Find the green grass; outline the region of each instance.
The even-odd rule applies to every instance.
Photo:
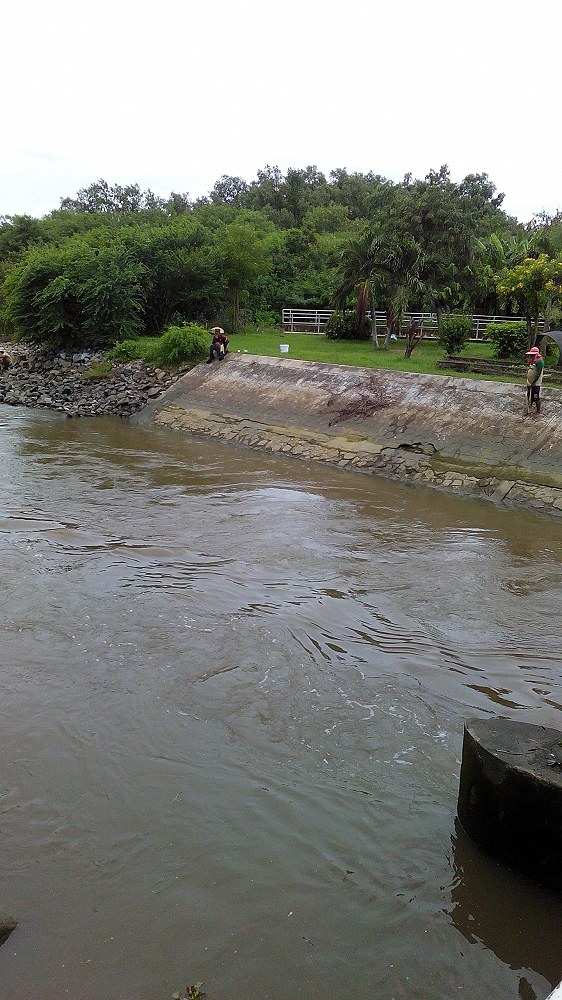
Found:
[[[438,367],[437,362],[445,357],[445,352],[436,341],[424,340],[418,344],[409,360],[404,357],[405,341],[393,342],[387,350],[375,350],[371,341],[353,341],[331,340],[322,335],[299,333],[288,333],[276,328],[256,330],[251,328],[242,333],[230,335],[229,349],[232,353],[241,352],[257,355],[315,361],[335,364],[405,371],[424,374],[447,374],[448,370]],[[471,343],[466,344],[461,356],[486,359],[493,359],[493,346],[489,343]],[[149,360],[158,338],[140,337],[135,342],[136,356]],[[450,371],[456,377],[519,382],[520,378],[508,375],[490,376],[467,372]],[[280,344],[289,344],[289,351],[287,355],[280,353]],[[525,368],[522,364],[522,377]]]
[[[110,360],[103,359],[103,360],[93,362],[83,370],[81,377],[83,381],[93,381],[102,379],[106,377],[111,373],[113,367]]]
[[[436,341],[425,340],[418,344],[409,360],[404,357],[405,341],[393,342],[387,350],[375,350],[371,341],[352,341],[330,340],[323,335],[300,333],[287,333],[280,330],[250,331],[230,336],[229,350],[235,353],[245,351],[252,354],[274,357],[287,357],[299,360],[308,360],[336,364],[405,371],[428,374],[447,374],[447,370],[437,366],[437,362],[445,357],[445,352]],[[492,359],[492,344],[468,343],[461,356],[487,359]],[[508,376],[487,376],[471,373],[461,373],[451,370],[455,376],[481,379],[487,378],[499,381],[509,381]],[[280,354],[280,344],[289,344],[289,355]]]

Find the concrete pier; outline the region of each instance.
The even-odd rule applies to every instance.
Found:
[[[562,732],[534,725],[504,719],[469,720],[465,724],[458,804],[458,815],[464,829],[477,845],[512,868],[553,890],[562,893]]]
[[[0,946],[5,943],[6,940],[15,929],[17,925],[17,921],[13,918],[8,916],[0,916]]]

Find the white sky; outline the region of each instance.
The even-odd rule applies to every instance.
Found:
[[[187,191],[193,198],[207,193],[221,174],[236,174],[251,182],[266,163],[285,169],[315,164],[327,174],[333,168],[380,173],[398,182],[407,171],[419,177],[447,162],[455,181],[472,172],[486,172],[506,196],[504,208],[525,222],[534,212],[562,207],[561,175],[562,131],[560,119],[562,22],[562,0],[369,0],[157,0],[3,0],[0,10],[0,93],[0,214],[40,215],[59,207],[60,199],[102,177],[111,184],[138,183],[160,195]]]

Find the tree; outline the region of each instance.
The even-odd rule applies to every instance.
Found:
[[[172,217],[189,213],[193,207],[188,192],[180,193],[172,191],[168,199],[165,204],[165,209],[168,215]]]
[[[537,338],[539,315],[547,315],[555,303],[560,301],[562,294],[562,259],[553,259],[542,253],[537,259],[528,257],[515,267],[504,269],[496,278],[498,293],[505,298],[514,297],[526,318],[528,337],[528,348],[533,347]]]
[[[244,205],[262,211],[278,226],[284,228],[300,227],[307,211],[313,207],[324,206],[330,204],[330,190],[324,175],[315,165],[310,165],[303,169],[289,168],[284,177],[278,166],[272,167],[267,165],[263,170],[258,171],[257,180],[252,183],[243,201]]]
[[[77,254],[65,279],[74,285],[80,312],[78,343],[93,346],[112,346],[119,340],[128,340],[140,334],[143,328],[143,311],[146,295],[145,268],[127,247],[115,243],[87,253]]]
[[[479,303],[483,304],[484,311],[494,315],[498,310],[498,301],[496,276],[505,269],[509,269],[522,262],[526,257],[530,256],[533,239],[531,234],[519,230],[514,233],[507,231],[494,232],[485,238],[477,238],[475,246],[475,258],[472,265],[475,282],[475,287]],[[509,309],[512,303],[506,303]]]
[[[47,246],[32,248],[12,267],[2,285],[2,294],[4,325],[16,339],[40,342],[51,339],[61,341],[72,337],[80,322],[79,307],[74,290],[65,276],[66,264],[70,262],[72,255],[59,249]]]
[[[334,204],[324,206],[316,206],[308,209],[303,220],[303,227],[316,234],[325,233],[335,233],[349,231],[353,229],[354,225],[350,220],[347,207],[342,205]]]
[[[249,191],[249,186],[247,182],[238,176],[222,175],[216,182],[210,194],[211,203],[216,204],[233,204],[241,207],[245,205],[246,197]]]
[[[67,198],[61,199],[60,209],[91,213],[122,213],[139,212],[154,209],[163,210],[166,204],[164,200],[156,196],[150,189],[142,192],[138,184],[130,184],[123,187],[117,184],[111,186],[103,178],[79,190],[74,198]]]
[[[250,184],[238,176],[221,175],[209,196],[192,203],[186,193],[173,192],[164,200],[134,184],[122,186],[101,179],[62,201],[62,207],[39,221],[25,216],[0,219],[0,281],[17,271],[17,283],[22,281],[22,268],[35,261],[28,277],[44,304],[46,326],[59,324],[69,334],[84,301],[76,261],[92,262],[102,298],[118,279],[111,263],[118,252],[130,254],[124,272],[130,274],[136,302],[135,266],[143,267],[141,329],[156,334],[171,322],[211,318],[228,299],[236,327],[240,322],[242,303],[257,316],[279,311],[282,306],[322,307],[332,300],[336,284],[343,286],[343,295],[359,305],[359,312],[371,309],[373,340],[378,344],[375,306],[386,309],[389,320],[386,339],[400,328],[404,308],[444,312],[487,300],[496,312],[497,292],[494,276],[521,260],[507,256],[509,239],[519,239],[517,225],[502,212],[501,197],[485,174],[471,174],[459,184],[452,183],[447,166],[431,172],[421,181],[408,174],[398,185],[377,174],[334,170],[327,179],[315,165],[283,171],[267,165]],[[521,259],[544,253],[555,259],[561,250],[559,217],[545,221]],[[478,241],[491,243],[496,233],[507,255],[493,259],[477,251]],[[14,320],[12,291],[5,312],[8,332]],[[39,318],[35,307],[26,299],[30,312],[29,332]],[[33,247],[57,251],[37,259],[30,253]],[[118,315],[116,283],[112,316]],[[68,248],[70,257],[61,264],[60,253]],[[50,278],[47,273],[55,258],[59,262]],[[92,261],[96,249],[105,263]],[[92,299],[87,309],[97,310]]]
[[[248,198],[248,207],[258,210],[264,210],[267,217],[276,219],[283,208],[283,196],[282,192],[283,176],[279,167],[267,165],[257,172],[257,180],[251,183]]]
[[[411,239],[420,247],[424,257],[422,298],[427,308],[436,312],[439,318],[442,312],[451,310],[470,297],[474,282],[473,266],[477,236],[484,237],[506,219],[500,207],[504,195],[496,194],[496,190],[485,174],[469,175],[459,185],[451,181],[448,168],[445,164],[437,171],[431,170],[423,180],[413,180],[409,176],[393,191],[393,196],[379,214],[378,224],[387,233],[392,233],[397,241]]]
[[[286,207],[291,216],[294,227],[300,227],[306,211],[306,196],[307,192],[306,185],[306,176],[303,170],[288,169],[282,191]]]
[[[371,314],[371,334],[374,346],[379,349],[378,333],[376,316],[375,283],[380,270],[379,245],[377,238],[371,230],[366,230],[357,236],[350,238],[341,253],[338,274],[338,282],[334,297],[335,303],[340,309],[345,309],[350,298],[355,297],[356,303],[356,326],[359,330],[369,309]]]
[[[419,295],[423,288],[422,276],[425,263],[425,258],[422,247],[414,240],[410,238],[387,245],[384,272],[383,285],[386,289],[387,303],[387,328],[385,340],[385,348],[388,344],[391,334],[400,335],[403,317],[412,296]],[[410,356],[419,338],[414,336],[409,336],[406,343],[405,357]]]
[[[376,298],[384,303],[387,315],[386,334],[383,346],[387,347],[392,332],[399,334],[403,315],[411,295],[421,290],[421,276],[424,260],[422,249],[413,239],[406,237],[399,239],[380,230],[376,231],[369,229],[360,235],[349,240],[341,255],[338,287],[335,296],[336,303],[344,309],[349,297],[356,296],[356,314],[358,328],[364,320],[367,310],[371,310],[372,337],[375,347],[379,348],[376,314]]]
[[[549,256],[554,258],[559,257],[562,253],[562,217],[554,216],[542,228],[530,230],[530,244],[536,253],[545,253]]]
[[[146,293],[143,314],[144,330],[149,335],[158,335],[178,317],[183,321],[210,317],[223,290],[221,279],[219,256],[213,242],[211,233],[189,219],[179,218],[165,226],[151,226],[133,230],[121,237],[144,267]]]
[[[394,184],[382,176],[370,173],[366,174],[356,172],[349,174],[346,169],[339,168],[330,172],[330,182],[329,187],[331,203],[342,205],[347,209],[350,218],[356,220],[373,220],[381,209],[391,200],[394,194]]]
[[[219,251],[223,274],[227,284],[232,311],[232,330],[237,331],[240,327],[240,304],[242,295],[257,277],[266,273],[269,265],[262,242],[251,225],[234,223],[225,227],[221,235]]]
[[[309,226],[285,230],[273,230],[264,237],[264,251],[270,263],[268,271],[253,282],[250,300],[254,308],[261,312],[272,311],[279,312],[283,306],[290,305],[304,308],[311,307],[322,308],[333,299],[333,275],[332,264],[335,260],[335,249],[338,239],[329,234],[317,235]]]
[[[40,221],[27,215],[15,215],[13,216],[0,216],[0,260],[18,253],[34,243],[42,241],[42,226]]]
[[[2,289],[9,318],[19,339],[31,340],[57,347],[89,346],[94,347],[113,346],[117,339],[129,339],[141,332],[143,303],[145,292],[143,267],[126,248],[118,243],[95,247],[85,243],[69,243],[64,248],[34,247],[9,274]]]

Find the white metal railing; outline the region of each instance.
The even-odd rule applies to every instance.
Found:
[[[282,309],[282,324],[285,331],[290,332],[294,331],[322,333],[327,322],[335,310],[329,309],[310,309],[286,307]],[[484,341],[486,328],[490,323],[501,322],[524,321],[524,317],[518,316],[509,317],[498,315],[473,314],[473,329],[470,341]],[[437,314],[429,312],[407,312],[403,314],[402,329],[408,326],[413,322],[418,322],[424,326],[424,336],[429,339],[436,339]],[[382,329],[386,324],[386,312],[377,310],[375,315]],[[539,324],[539,331],[544,328],[544,320],[540,319]],[[370,311],[366,314],[370,319]]]
[[[316,309],[282,308],[282,324],[285,330],[293,331],[296,329],[304,329],[308,330],[312,328],[318,333],[322,332],[324,327],[334,310],[330,309]]]

